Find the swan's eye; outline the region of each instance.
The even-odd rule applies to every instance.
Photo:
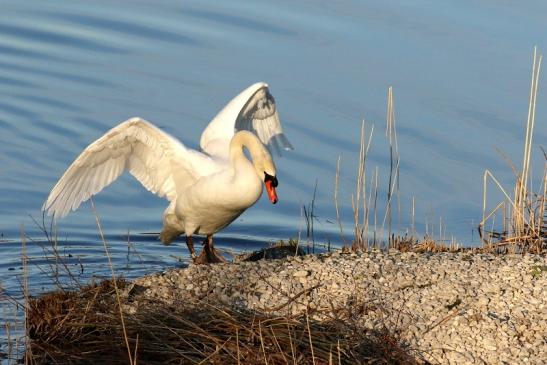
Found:
[[[264,172],[265,176],[264,182],[271,181],[273,187],[277,187],[278,185],[278,181],[276,177],[268,174],[269,173]]]

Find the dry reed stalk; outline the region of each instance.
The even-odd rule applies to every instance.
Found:
[[[378,245],[377,232],[377,226],[378,228],[377,221],[377,212],[378,192],[378,177],[379,173],[378,168],[377,166],[375,170],[374,185],[374,210],[373,208],[374,214],[374,231],[373,246],[377,247]],[[382,234],[383,236],[383,231]]]
[[[364,165],[365,155],[365,122],[363,119],[361,127],[360,142],[359,161],[357,165],[358,169],[357,173],[356,186],[355,201],[352,194],[352,207],[354,215],[354,242],[352,248],[354,251],[362,247],[363,236],[363,232],[361,230],[359,215],[360,211],[362,190],[363,190],[363,182],[365,171]]]
[[[133,364],[131,365],[137,365],[138,353],[139,336],[138,332],[136,335],[135,346],[133,358]]]
[[[108,260],[112,278],[115,290],[117,302],[118,302],[119,314],[121,322],[127,351],[129,362],[132,365],[136,365],[136,362],[134,362],[125,325],[124,315],[119,291],[117,284],[116,276],[110,253],[109,252],[100,221],[99,217],[96,210],[93,199],[90,198],[91,207],[96,220],[97,225],[103,245]]]
[[[312,363],[314,365],[316,364],[315,361],[314,347],[313,346],[312,335],[310,327],[309,318],[307,311],[305,316],[306,320],[306,324],[307,328],[308,336],[310,347]]]
[[[267,365],[268,365],[268,362],[266,353],[264,344],[264,340],[262,334],[261,320],[260,322],[259,320],[259,329],[260,343],[262,351],[264,358],[264,363]]]
[[[369,204],[366,205],[364,221],[365,221],[364,225],[364,229],[366,233],[366,249],[367,251],[370,247],[370,218],[371,206],[370,202],[373,201],[372,198],[372,186],[375,184],[370,184],[369,188],[369,192],[368,199]],[[373,183],[376,180],[376,185],[377,183],[377,175],[375,180],[375,174],[374,176],[373,174],[372,179]],[[376,230],[376,220],[374,220],[374,225]],[[376,205],[376,201],[374,204],[374,210],[375,212]],[[375,242],[375,231],[374,233],[374,237],[373,238]],[[377,168],[376,170],[376,174],[377,174]]]
[[[368,207],[366,196],[366,163],[371,144],[374,131],[374,126],[371,127],[371,131],[367,140],[365,124],[364,118],[361,125],[360,143],[359,160],[358,159],[357,173],[356,190],[355,195],[352,195],[352,204],[354,223],[354,241],[352,245],[352,250],[362,250],[368,248],[368,242],[365,246],[365,240],[364,236],[367,235],[367,243],[368,241],[368,213],[367,215]],[[363,223],[361,223],[361,209],[363,209]]]
[[[28,239],[40,246],[46,259],[47,264],[49,267],[49,271],[44,270],[40,265],[36,264],[35,265],[42,273],[51,278],[59,289],[64,290],[65,285],[60,280],[61,269],[65,273],[70,280],[70,285],[73,285],[77,287],[82,287],[78,279],[74,274],[63,257],[59,250],[58,241],[58,233],[57,228],[54,224],[52,219],[49,224],[49,231],[46,225],[46,217],[44,212],[42,215],[42,221],[40,224],[32,215],[30,217],[36,226],[46,238],[49,247],[47,247],[39,241],[36,241],[31,238]],[[53,257],[55,264],[51,264],[50,262]]]
[[[417,235],[416,231],[415,218],[415,198],[413,195],[412,199],[411,216],[411,235],[415,237]]]
[[[300,222],[299,226],[297,242],[295,250],[295,255],[296,257],[298,250],[299,245],[300,247],[301,237],[304,221],[304,205],[302,205],[300,211]]]
[[[518,211],[514,218],[516,227],[515,232],[517,236],[524,234],[526,227],[525,214],[527,206],[528,188],[528,182],[530,174],[530,168],[531,150],[535,121],[535,116],[536,104],[539,76],[541,67],[542,55],[537,56],[537,47],[534,47],[532,73],[530,92],[528,116],[524,149],[523,165],[520,177],[520,184],[517,179],[515,199]]]
[[[366,194],[366,186],[367,182],[366,177],[366,161],[371,145],[374,132],[374,125],[372,125],[365,151],[363,162],[363,182],[362,186],[363,204],[363,210],[364,214],[363,217],[362,230],[366,236],[366,241],[365,246],[360,248],[363,249],[368,250],[369,246],[369,232],[368,234],[369,225],[370,198],[370,195],[367,201]]]
[[[492,240],[496,238],[495,247],[504,246],[508,243],[512,244],[511,250],[516,252],[517,248],[522,251],[527,250],[538,252],[547,249],[547,227],[544,227],[546,219],[545,214],[545,206],[547,171],[547,163],[544,167],[543,180],[538,193],[534,193],[531,182],[531,171],[530,167],[532,146],[535,124],[536,103],[542,59],[542,55],[538,55],[536,46],[533,53],[532,74],[530,88],[528,113],[525,136],[522,168],[519,173],[510,162],[510,164],[516,176],[512,199],[507,192],[489,170],[485,170],[483,185],[483,218],[479,225],[479,232],[484,244],[488,245],[492,244]],[[505,197],[503,204],[503,216],[501,226],[501,232],[496,232],[494,226],[488,233],[484,230],[487,220],[492,217],[492,225],[495,218],[494,214],[500,207],[500,203],[488,213],[486,200],[488,180],[492,180]]]
[[[341,353],[340,344],[340,340],[338,340],[337,343],[337,348],[338,360],[338,364],[340,365],[342,364],[341,359]]]
[[[24,225],[21,225],[20,230],[20,234],[22,246],[22,249],[21,253],[22,257],[23,275],[23,284],[24,310],[24,314],[25,318],[23,324],[24,328],[25,340],[25,348],[30,348],[30,342],[28,334],[29,332],[28,313],[29,309],[30,297],[28,282],[29,271],[28,268],[28,260],[26,244],[26,236],[24,232]],[[34,363],[33,362],[32,350],[28,351],[25,351],[25,355],[24,360],[25,365]]]
[[[4,324],[6,334],[7,346],[7,358],[12,358],[13,350],[13,345],[11,335],[11,326],[8,320]]]
[[[315,204],[317,189],[318,180],[316,179],[315,183],[314,188],[312,199],[307,210],[305,205],[302,205],[303,215],[305,219],[306,227],[306,231],[308,254],[310,253],[310,238],[311,240],[312,249],[311,253],[315,253],[315,247],[314,224],[314,220],[318,218],[315,215]]]
[[[291,353],[291,357],[293,360],[293,364],[296,365],[296,350],[295,345],[290,329],[288,322],[286,325],[288,330],[287,332],[288,336],[288,340],[290,347]]]
[[[338,201],[339,182],[340,172],[340,167],[341,157],[339,154],[337,161],[337,167],[335,177],[335,181],[333,197],[336,212],[336,216],[340,232],[340,236],[344,246],[346,245],[346,241],[344,237],[343,230],[343,226],[341,220]]]
[[[540,201],[540,210],[538,214],[538,226],[547,233],[547,157],[546,155],[545,171],[543,179],[543,196],[541,200]]]
[[[240,355],[239,338],[239,329],[236,329],[236,348],[237,360],[237,364],[240,365]]]
[[[517,204],[520,208],[526,199],[528,188],[529,170],[530,164],[531,150],[535,120],[535,114],[538,84],[542,58],[541,54],[538,61],[537,56],[537,47],[534,47],[532,73],[530,91],[529,106],[524,150],[523,165],[521,175],[522,182],[519,187],[517,198]]]
[[[382,230],[387,219],[388,225],[388,237],[391,237],[392,231],[392,208],[391,210],[394,186],[397,180],[398,162],[399,164],[398,151],[398,147],[396,139],[393,93],[392,87],[390,86],[387,93],[386,123],[386,138],[388,138],[390,149],[390,167],[388,187],[386,203],[386,209],[382,225]],[[394,166],[395,159],[397,166]]]

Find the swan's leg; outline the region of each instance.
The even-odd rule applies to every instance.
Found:
[[[207,237],[203,244],[204,246],[202,251],[199,257],[194,260],[195,263],[203,263],[201,264],[210,263],[219,263],[226,262],[226,259],[214,249],[212,235],[207,235]]]
[[[186,238],[186,243],[191,255],[193,261],[194,260],[195,260],[197,256],[196,256],[194,248],[192,236],[191,235],[187,235]]]

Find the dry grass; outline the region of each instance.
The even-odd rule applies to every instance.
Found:
[[[355,324],[361,311],[359,306],[337,310],[336,319],[319,323],[306,316],[296,318],[275,316],[234,308],[219,308],[200,301],[191,305],[187,303],[170,306],[156,305],[132,315],[125,315],[125,328],[131,347],[137,349],[132,357],[134,362],[145,364],[393,364],[413,364],[418,362],[401,346],[399,339],[388,331],[365,331]],[[129,363],[123,328],[117,306],[114,283],[109,280],[96,285],[88,286],[77,292],[56,292],[31,300],[28,320],[32,363],[92,364],[96,363],[125,364]],[[120,280],[115,284],[122,289],[125,285],[125,281]]]
[[[457,252],[469,250],[474,250],[470,248],[465,248],[460,244],[455,241],[453,241],[446,243],[437,240],[431,237],[427,236],[421,239],[418,239],[412,236],[407,235],[403,236],[398,236],[392,235],[389,240],[389,248],[395,249],[404,252],[410,252],[423,253],[427,252],[431,253],[450,252]]]
[[[534,49],[528,114],[525,137],[522,169],[520,171],[509,161],[511,167],[515,175],[515,183],[512,194],[508,192],[490,171],[486,170],[484,174],[483,199],[483,218],[479,225],[479,232],[484,244],[484,248],[499,252],[526,252],[539,253],[547,251],[547,156],[543,150],[544,162],[543,169],[539,169],[542,178],[537,191],[533,191],[531,184],[532,179],[530,167],[535,123],[535,112],[542,55],[536,55],[538,50]],[[492,181],[506,198],[500,202],[492,209],[487,211],[487,190],[489,181]],[[496,220],[501,223],[496,226]]]
[[[438,240],[429,232],[427,219],[425,237],[418,240],[415,223],[415,200],[412,196],[410,218],[410,235],[401,235],[401,200],[399,187],[400,181],[400,158],[395,120],[393,89],[389,87],[387,97],[386,128],[386,137],[389,143],[390,166],[385,189],[387,193],[385,201],[383,218],[378,217],[380,201],[378,195],[379,172],[378,167],[367,173],[367,161],[374,131],[374,124],[367,135],[364,119],[361,127],[359,156],[357,163],[356,189],[351,198],[353,213],[353,227],[354,233],[351,245],[345,243],[338,202],[339,198],[340,157],[338,157],[334,186],[334,202],[338,224],[342,241],[353,250],[365,251],[371,248],[394,248],[404,251],[427,252],[454,252],[466,250],[501,253],[547,253],[547,155],[543,149],[543,168],[535,169],[541,173],[536,192],[532,189],[531,160],[535,122],[535,112],[542,56],[534,49],[528,116],[525,135],[522,169],[518,170],[511,162],[511,167],[515,174],[515,183],[512,194],[508,192],[490,171],[486,170],[484,175],[483,216],[478,228],[483,245],[480,249],[464,247],[453,239],[449,241],[445,238],[446,225],[440,219]],[[492,209],[487,210],[487,188],[491,180],[506,198]],[[397,209],[397,234],[394,233],[394,209]]]
[[[360,137],[360,148],[357,163],[357,171],[355,192],[351,197],[353,216],[353,227],[354,233],[351,245],[346,245],[344,237],[338,201],[340,172],[340,155],[338,159],[334,185],[334,204],[341,238],[346,248],[350,247],[354,251],[365,251],[371,248],[394,248],[402,251],[429,252],[454,252],[459,250],[461,245],[454,242],[444,244],[440,234],[438,242],[427,233],[423,240],[418,240],[415,225],[415,199],[412,197],[412,209],[410,214],[411,228],[411,235],[400,235],[401,226],[401,199],[399,186],[400,182],[400,159],[395,118],[393,88],[389,86],[387,94],[386,125],[385,135],[389,143],[390,168],[387,181],[385,205],[383,218],[379,216],[379,171],[378,167],[367,173],[367,161],[372,143],[374,132],[374,124],[367,133],[365,121],[362,121]],[[394,204],[397,212],[397,234],[393,233],[393,216]]]
[[[112,280],[107,280],[97,284],[88,285],[77,291],[56,291],[29,300],[27,318],[29,337],[33,339],[38,338],[45,344],[67,344],[93,333],[95,324],[104,322],[104,313],[108,313],[113,309],[117,309],[115,292]],[[126,282],[122,279],[118,279],[117,284],[119,288],[125,288]]]

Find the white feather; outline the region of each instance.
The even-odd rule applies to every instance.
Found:
[[[256,134],[259,138],[269,149],[281,154],[281,149],[292,150],[293,148],[283,132],[274,98],[269,91],[268,85],[262,81],[252,85],[243,91],[229,102],[212,120],[201,135],[200,144],[201,149],[211,155],[225,158],[228,156],[229,142],[237,131],[247,130]]]
[[[176,197],[175,185],[173,181],[172,160],[177,159],[178,173],[185,181],[180,184],[190,184],[196,181],[201,175],[189,162],[185,163],[189,154],[188,149],[175,139],[148,122],[139,118],[132,118],[113,128],[100,138],[88,146],[72,164],[53,188],[42,209],[59,219],[67,215],[70,211],[78,208],[80,204],[99,192],[119,177],[126,169],[141,182],[145,188],[154,193],[171,201]],[[203,154],[192,153],[193,158],[199,160],[199,164],[208,165],[211,159]]]

